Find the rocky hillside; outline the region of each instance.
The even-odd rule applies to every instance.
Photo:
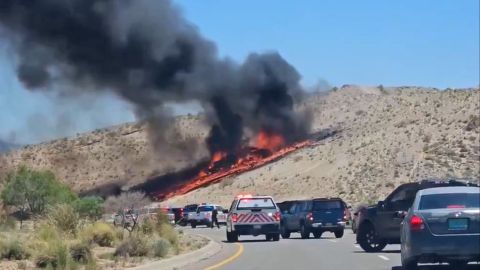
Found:
[[[374,201],[383,196],[400,183],[430,177],[479,177],[480,165],[480,116],[480,93],[479,89],[450,90],[440,91],[434,89],[407,87],[389,88],[345,86],[330,92],[313,96],[298,109],[310,109],[313,113],[313,131],[335,128],[341,130],[338,134],[309,148],[302,149],[279,161],[246,173],[226,179],[221,182],[172,199],[167,203],[180,205],[188,202],[209,201],[228,205],[234,195],[240,192],[253,192],[259,194],[270,194],[281,200],[285,199],[327,196],[340,196],[349,202]],[[168,132],[168,140],[173,146],[170,150],[154,146],[145,124],[128,124],[38,145],[31,146],[0,156],[0,176],[20,164],[53,170],[60,178],[78,191],[110,183],[122,183],[127,186],[143,181],[150,177],[183,168],[206,156],[206,149],[191,149],[192,141],[202,141],[208,131],[198,116],[186,116],[177,119],[174,126]]]

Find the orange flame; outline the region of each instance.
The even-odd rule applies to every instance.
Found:
[[[279,134],[268,133],[264,131],[260,131],[256,138],[255,147],[268,150],[272,152],[278,150],[284,146],[285,146],[285,142],[284,137]]]
[[[198,188],[214,183],[218,183],[225,177],[235,175],[263,166],[299,149],[313,144],[313,141],[308,140],[296,143],[288,146],[284,146],[284,141],[282,137],[259,133],[257,137],[257,147],[270,150],[272,153],[265,157],[254,151],[248,153],[237,160],[236,163],[228,167],[220,168],[218,171],[212,172],[207,169],[200,172],[196,177],[185,184],[176,188],[175,190],[169,190],[163,193],[157,193],[158,198],[167,199],[177,195],[185,194]],[[210,163],[209,169],[213,168],[214,164],[226,157],[226,153],[219,152],[214,154]],[[278,149],[274,151],[269,149]]]

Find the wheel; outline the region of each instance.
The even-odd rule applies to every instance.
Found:
[[[378,236],[375,229],[372,224],[368,223],[367,224],[361,225],[361,226],[357,232],[357,236],[358,242],[362,249],[367,252],[378,252],[384,249],[386,245],[386,243],[380,239],[378,239]]]
[[[301,238],[304,239],[308,239],[310,235],[310,233],[304,224],[302,224],[300,230]]]
[[[342,230],[334,232],[336,238],[342,238],[344,234],[344,230],[342,228]]]
[[[279,241],[280,239],[280,234],[276,233],[272,235],[272,240],[275,241]]]
[[[457,260],[453,261],[450,261],[449,264],[453,270],[454,269],[457,270],[466,269],[466,267],[468,263],[467,261]]]
[[[266,237],[266,241],[271,241],[273,237],[272,234],[266,234],[265,237]]]
[[[314,232],[313,234],[316,239],[317,239],[321,238],[322,234],[322,232]]]
[[[230,242],[237,242],[238,240],[238,234],[234,232],[228,232],[228,230],[226,234],[227,237],[227,241]]]
[[[405,270],[416,270],[418,265],[416,260],[412,258],[405,258],[402,252],[401,257],[402,268]]]
[[[197,225],[195,221],[191,221],[191,228],[196,228],[196,224]]]
[[[288,239],[289,238],[291,233],[283,226],[281,226],[280,229],[282,238],[284,239]]]
[[[211,222],[207,222],[206,224],[207,228],[213,228],[213,223]]]

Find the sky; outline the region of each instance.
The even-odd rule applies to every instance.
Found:
[[[185,17],[197,27],[204,37],[215,42],[220,56],[229,57],[241,63],[250,52],[277,51],[300,72],[304,86],[311,87],[317,84],[335,86],[346,84],[397,86],[411,85],[434,87],[442,89],[449,87],[478,87],[480,74],[479,53],[479,0],[363,1],[305,0],[301,1],[285,0],[243,0],[231,1],[209,0],[174,0],[180,7]],[[21,143],[34,143],[135,120],[130,106],[111,96],[93,97],[77,97],[81,99],[91,99],[88,108],[75,102],[26,90],[15,76],[15,59],[0,38],[0,140]],[[190,108],[175,107],[176,113],[186,113]]]

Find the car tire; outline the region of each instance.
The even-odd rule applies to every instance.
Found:
[[[375,229],[373,225],[369,223],[367,223],[360,226],[358,232],[357,230],[357,235],[358,243],[364,251],[369,252],[378,252],[384,249],[386,245],[386,241],[379,240]]]
[[[307,227],[306,227],[303,223],[300,228],[300,232],[302,240],[303,239],[308,239],[310,235],[310,233]]]
[[[280,228],[282,238],[284,239],[288,239],[289,238],[291,234],[285,227],[285,226],[282,225]]]
[[[191,221],[191,228],[196,228],[196,224],[197,225],[195,221]]]
[[[226,234],[228,243],[229,242],[237,242],[238,240],[238,235],[237,233],[232,231],[233,232],[228,232],[227,230]]]
[[[322,234],[322,232],[315,232],[313,233],[314,237],[314,238],[318,239],[321,238]]]
[[[273,237],[272,234],[267,234],[265,235],[266,241],[271,241]]]
[[[276,233],[272,235],[272,240],[275,241],[279,241],[280,239],[280,234]]]
[[[340,231],[335,231],[334,233],[336,238],[342,238],[344,234],[344,230],[338,230]]]
[[[416,270],[418,267],[417,261],[415,259],[409,258],[405,258],[402,253],[401,259],[402,267],[403,270]]]
[[[455,261],[450,261],[449,264],[451,268],[457,270],[457,269],[459,270],[466,269],[468,263],[467,261],[457,260]]]

